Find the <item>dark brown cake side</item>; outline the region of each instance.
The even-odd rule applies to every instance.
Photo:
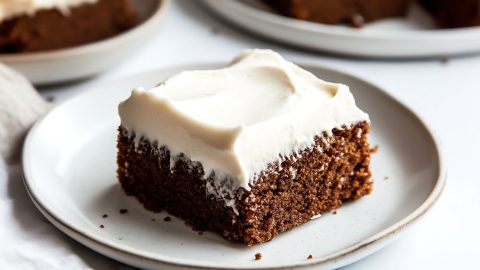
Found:
[[[373,21],[385,18],[392,17],[404,16],[406,13],[411,0],[341,0],[343,1],[335,0],[262,0],[277,10],[284,15],[304,20],[313,21],[328,24],[339,24],[343,23],[350,24],[358,24],[358,20],[362,20],[366,22]]]
[[[71,47],[96,41],[113,36],[130,28],[136,24],[137,18],[128,0],[100,0],[94,4],[86,4],[71,8],[68,14],[64,14],[57,10],[43,10],[39,11],[32,16],[24,15],[7,20],[0,23],[0,53],[32,52]]]
[[[444,28],[452,28],[463,27],[476,26],[480,25],[480,0],[418,0],[424,8],[433,15],[435,19],[438,26]]]
[[[135,147],[135,135],[120,127],[118,138],[118,175],[120,183],[127,194],[134,196],[148,209],[154,211],[166,210],[171,214],[184,219],[196,229],[217,231],[222,234],[225,238],[251,245],[268,241],[280,233],[287,231],[308,221],[315,215],[328,212],[341,206],[343,202],[357,199],[371,192],[372,188],[371,174],[369,169],[370,157],[370,149],[367,139],[369,123],[363,122],[343,130],[334,130],[333,136],[316,137],[314,146],[295,155],[285,158],[280,164],[273,163],[259,175],[250,191],[240,188],[235,197],[237,214],[220,199],[208,194],[206,188],[207,183],[212,183],[213,175],[203,181],[203,169],[200,163],[191,161],[183,155],[174,158],[178,161],[170,168],[170,154],[167,148],[142,137],[139,141],[138,148]]]

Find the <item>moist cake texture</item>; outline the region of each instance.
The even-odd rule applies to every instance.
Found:
[[[247,50],[236,57],[228,67],[216,70],[182,72],[150,90],[135,89],[128,99],[119,105],[121,123],[118,132],[118,179],[127,194],[134,196],[148,209],[154,211],[166,210],[171,214],[184,219],[196,229],[217,231],[227,239],[251,245],[268,241],[277,235],[300,225],[321,214],[340,207],[343,202],[357,199],[371,192],[370,149],[368,142],[369,117],[357,107],[347,86],[325,82],[269,50]]]
[[[124,31],[134,26],[137,21],[137,17],[128,0],[1,0],[0,5],[0,53],[33,52],[65,48],[84,44],[108,38]]]

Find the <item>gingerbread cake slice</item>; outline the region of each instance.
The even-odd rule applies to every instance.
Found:
[[[0,53],[10,53],[33,52],[66,48],[106,39],[129,29],[137,23],[137,15],[129,0],[0,0]]]
[[[343,202],[357,199],[371,192],[370,149],[367,137],[370,125],[369,116],[358,108],[348,86],[323,81],[307,71],[285,60],[278,54],[269,50],[247,50],[238,55],[227,67],[215,70],[186,71],[172,77],[151,90],[134,89],[129,98],[119,105],[120,125],[118,131],[118,179],[127,195],[135,196],[147,209],[154,211],[166,210],[171,214],[181,218],[198,230],[211,230],[219,233],[227,239],[251,245],[269,241],[277,235],[301,225],[318,215],[340,207]]]

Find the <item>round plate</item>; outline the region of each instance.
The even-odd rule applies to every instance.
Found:
[[[85,78],[97,74],[110,68],[118,64],[123,59],[128,56],[150,39],[157,29],[165,16],[170,0],[131,0],[132,5],[138,12],[141,21],[138,25],[131,29],[113,37],[100,41],[80,46],[64,49],[44,52],[24,53],[0,54],[0,62],[6,64],[20,72],[30,80],[33,84],[40,85],[50,84],[70,81]]]
[[[139,86],[151,87],[170,76],[183,70],[214,68],[224,66],[219,64],[204,64],[159,69],[127,78],[104,83],[60,105],[35,124],[25,142],[23,154],[23,166],[26,186],[33,201],[43,214],[58,228],[81,243],[105,255],[134,266],[151,269],[280,269],[293,267],[319,269],[332,269],[348,264],[372,253],[388,243],[429,210],[440,195],[446,179],[446,172],[444,160],[434,137],[426,126],[412,111],[376,86],[350,75],[317,66],[303,66],[325,80],[349,84],[360,107],[371,115],[373,129],[370,137],[372,145],[379,145],[379,151],[372,158],[372,170],[375,181],[373,193],[355,202],[346,204],[334,214],[328,214],[283,234],[268,243],[251,247],[230,243],[214,233],[207,232],[200,236],[182,221],[174,218],[169,222],[165,222],[166,213],[155,214],[145,210],[136,200],[124,194],[116,180],[116,138],[119,121],[117,114],[117,104],[128,97],[132,88]],[[254,256],[259,251],[263,256],[260,261],[255,261]],[[120,214],[119,209],[128,209],[128,213]],[[306,260],[311,253],[314,259]]]
[[[413,5],[406,18],[388,19],[368,24],[360,29],[338,25],[329,25],[299,20],[279,15],[258,0],[203,0],[209,7],[224,18],[245,29],[265,37],[277,40],[285,43],[319,51],[363,57],[392,58],[437,57],[444,57],[450,55],[464,54],[480,52],[480,27],[449,29],[435,29],[431,17],[417,5]]]

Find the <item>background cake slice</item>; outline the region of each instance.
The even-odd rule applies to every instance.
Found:
[[[323,23],[328,24],[350,24],[354,26],[361,26],[365,22],[370,22],[387,18],[406,16],[410,5],[417,2],[429,13],[433,16],[438,27],[443,28],[452,28],[476,26],[480,25],[480,0],[387,0],[312,0],[261,0],[282,14],[291,17],[298,19]]]
[[[136,24],[137,17],[128,0],[8,0],[0,0],[0,53],[32,52],[65,48],[96,41],[110,37],[129,29]]]
[[[228,239],[252,245],[268,241],[280,233],[291,229],[308,221],[313,217],[340,207],[344,201],[357,199],[371,192],[372,182],[369,168],[370,152],[367,136],[369,129],[369,117],[356,106],[348,86],[325,82],[269,50],[247,50],[236,57],[228,67],[216,70],[192,71],[182,72],[149,91],[136,88],[128,99],[118,106],[121,122],[118,135],[118,175],[120,183],[127,194],[134,196],[148,209],[154,211],[166,210],[173,215],[183,218],[196,229],[217,231]]]
[[[368,22],[391,17],[398,17],[406,15],[411,0],[345,0],[341,1],[337,0],[262,0],[266,3],[285,15],[299,19],[318,22],[328,24],[352,24],[359,27],[362,22]]]

